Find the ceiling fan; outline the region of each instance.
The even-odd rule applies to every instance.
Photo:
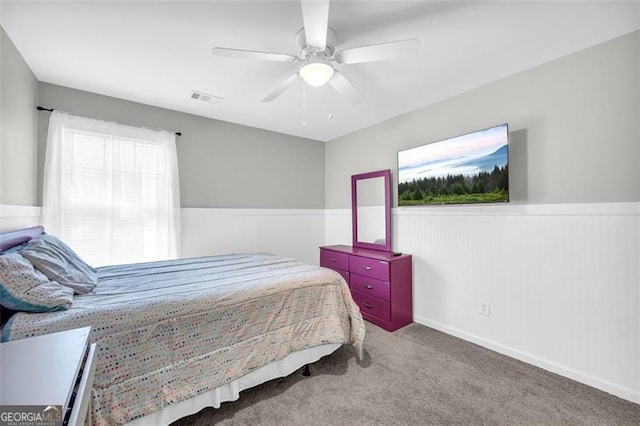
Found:
[[[219,47],[213,47],[213,53],[219,56],[254,59],[270,61],[299,63],[299,70],[286,79],[262,99],[262,102],[269,102],[275,99],[300,78],[310,85],[318,87],[327,83],[341,95],[345,97],[350,104],[359,104],[364,98],[358,89],[342,74],[337,70],[334,64],[351,64],[393,59],[411,54],[419,47],[419,40],[414,38],[347,49],[338,52],[335,48],[337,37],[335,31],[328,26],[329,0],[301,0],[303,20],[303,26],[295,36],[295,41],[298,48],[298,55],[256,51]]]

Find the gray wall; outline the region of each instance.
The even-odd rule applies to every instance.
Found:
[[[0,156],[0,204],[29,205],[37,205],[36,190],[36,124],[37,116],[35,108],[38,96],[38,84],[34,75],[2,27],[0,26]]]
[[[181,202],[182,207],[239,208],[324,208],[324,147],[322,142],[277,133],[173,111],[40,82],[39,89],[39,100],[42,106],[58,109],[72,114],[146,127],[181,131],[183,135],[176,138],[180,180]],[[38,139],[39,154],[38,170],[42,172],[46,142],[48,113],[40,112]],[[38,202],[42,201],[42,176],[38,180]]]
[[[323,144],[318,142],[176,112],[43,83],[39,84],[2,29],[0,36],[2,47],[2,119],[0,204],[41,204],[42,169],[48,113],[35,113],[36,102],[75,114],[144,126],[180,130],[185,134],[177,139],[180,173],[182,206],[187,207],[307,208],[345,208],[350,206],[349,178],[352,174],[388,168],[395,174],[397,151],[504,122],[510,123],[512,202],[557,203],[639,201],[640,111],[640,31],[537,67],[488,85]],[[35,126],[38,122],[38,164],[36,169]]]
[[[395,205],[397,205],[397,151],[506,122],[510,124],[510,180],[512,201],[523,203],[575,203],[640,201],[640,131],[638,127],[640,94],[640,30],[636,32],[539,66],[480,88],[403,115],[326,143],[325,154],[325,208],[346,208],[350,206],[350,175],[382,169],[392,169]]]

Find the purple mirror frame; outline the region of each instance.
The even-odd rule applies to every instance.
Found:
[[[352,175],[351,180],[352,210],[352,246],[355,247],[387,252],[391,252],[391,175],[391,170],[383,170],[379,171],[371,172],[356,175]],[[385,205],[385,244],[376,244],[358,241],[357,222],[357,181],[366,179],[376,178],[379,177],[384,177]]]

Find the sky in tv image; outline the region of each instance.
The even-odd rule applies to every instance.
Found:
[[[491,172],[495,166],[502,167],[508,164],[508,139],[507,124],[497,126],[468,134],[398,152],[398,177],[399,183],[409,182],[415,179],[436,178],[456,175],[471,176],[484,172]]]

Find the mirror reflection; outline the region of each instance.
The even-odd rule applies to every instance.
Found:
[[[357,241],[367,243],[385,245],[386,241],[385,237],[386,231],[385,200],[385,181],[383,176],[369,178],[356,181],[357,201]]]

